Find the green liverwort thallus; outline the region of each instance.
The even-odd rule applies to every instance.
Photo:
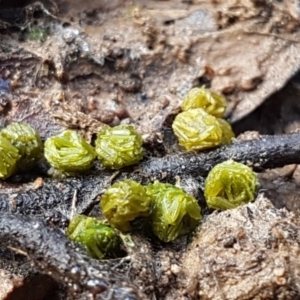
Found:
[[[1,179],[5,179],[12,175],[17,169],[17,164],[20,158],[19,152],[18,151],[16,147],[12,145],[8,139],[1,135],[0,136],[0,177]]]
[[[199,88],[194,88],[189,91],[185,97],[181,106],[182,112],[177,115],[172,125],[173,130],[178,139],[180,145],[188,151],[195,151],[209,149],[226,144],[230,144],[234,135],[231,126],[227,121],[222,119],[226,109],[226,99],[221,95],[209,90],[204,87]]]
[[[95,156],[96,156],[94,148],[85,141],[79,134],[74,131],[67,130],[58,135],[48,138],[45,143],[45,156],[48,162],[56,169],[66,174],[71,174],[88,170],[92,167]]]
[[[207,113],[218,118],[222,118],[226,109],[226,99],[221,95],[213,91],[209,90],[204,87],[199,88],[197,87],[190,90],[185,97],[181,106],[182,111],[186,111],[191,109],[200,108],[204,109]]]
[[[129,231],[131,228],[130,222],[139,217],[144,217],[149,215],[150,213],[151,198],[147,195],[145,187],[138,183],[132,180],[124,180],[114,184],[106,190],[101,199],[100,204],[104,215],[112,226],[117,228],[123,232]]]
[[[121,240],[115,231],[110,227],[104,224],[100,221],[95,218],[85,216],[81,215],[76,215],[71,221],[68,227],[67,232],[68,237],[73,241],[77,242],[87,251],[88,255],[94,258],[100,259],[112,257],[117,257],[120,249]]]
[[[35,166],[36,164],[41,158],[43,154],[43,145],[38,131],[33,128],[28,124],[24,123],[12,123],[2,130],[0,134],[9,140],[17,149],[20,155],[20,158],[17,164],[18,170],[25,171]]]
[[[200,150],[208,149],[214,147],[221,145],[223,135],[222,130],[220,124],[217,119],[213,116],[209,115],[206,111],[200,108],[195,109],[191,109],[178,114],[175,119],[172,125],[173,130],[179,141],[179,144],[184,147],[187,151]]]
[[[99,159],[103,166],[113,169],[118,169],[138,163],[143,157],[144,153],[142,146],[143,142],[141,136],[136,131],[132,125],[121,125],[111,128],[107,128],[103,130],[98,134],[96,142],[96,152]]]
[[[154,183],[147,186],[147,193],[153,200],[153,206],[151,214],[152,228],[154,234],[161,240],[165,242],[170,242],[181,236],[189,233],[195,229],[201,218],[201,210],[195,198],[189,195],[184,191],[182,189],[170,184],[162,183],[155,181]]]
[[[240,163],[234,162],[233,160],[229,160],[215,166],[208,175],[205,182],[205,196],[207,204],[209,207],[222,210],[234,208],[242,204],[244,204],[254,200],[256,191],[259,185],[257,175],[248,167]]]

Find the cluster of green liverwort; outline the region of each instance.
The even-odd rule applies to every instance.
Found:
[[[177,186],[156,181],[146,186],[132,180],[127,179],[116,183],[109,187],[102,196],[100,203],[105,221],[81,215],[73,217],[67,230],[68,237],[82,246],[90,256],[101,259],[117,255],[121,245],[119,232],[130,232],[135,220],[140,219],[149,224],[154,235],[164,242],[169,242],[194,231],[201,219],[201,209],[196,199]],[[88,143],[75,131],[67,130],[56,136],[50,137],[43,143],[38,132],[29,125],[24,123],[12,123],[0,132],[0,178],[6,179],[18,171],[30,170],[44,156],[51,166],[62,174],[69,176],[89,170],[97,157],[104,167],[112,169],[118,169],[138,163],[143,157],[144,153],[142,138],[132,125],[120,125],[112,128],[108,126],[98,133],[94,147]],[[234,136],[231,126],[226,120],[222,119],[226,108],[226,101],[223,96],[202,87],[190,90],[184,99],[181,107],[183,111],[177,115],[172,125],[173,130],[178,139],[180,145],[187,151],[197,151],[231,143]],[[208,207],[221,210],[233,208],[253,200],[258,186],[258,180],[256,175],[248,166],[230,160],[213,167],[205,181],[204,194]]]

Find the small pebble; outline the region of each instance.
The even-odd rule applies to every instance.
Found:
[[[172,264],[170,270],[171,268],[171,272],[175,275],[178,275],[180,271],[180,267],[176,264]]]
[[[44,182],[43,183],[43,178],[39,177],[33,182],[33,189],[36,190],[42,187]]]

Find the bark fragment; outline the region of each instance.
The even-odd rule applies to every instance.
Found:
[[[141,164],[138,168],[143,175],[158,178],[170,178],[181,175],[204,176],[216,165],[222,162],[230,159],[247,164],[259,170],[260,169],[272,168],[300,162],[300,133],[273,136],[261,136],[257,139],[245,141],[237,141],[230,145],[222,147],[212,151],[195,153],[196,152],[183,153],[166,156],[162,158],[153,158]]]

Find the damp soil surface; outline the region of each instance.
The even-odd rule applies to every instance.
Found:
[[[159,1],[91,0],[8,1],[2,0],[0,6],[0,127],[13,122],[27,122],[39,131],[43,141],[67,128],[78,131],[88,141],[93,143],[97,132],[107,125],[133,124],[143,138],[147,155],[140,169],[147,170],[147,162],[183,153],[172,132],[171,123],[178,111],[184,95],[191,88],[205,86],[224,94],[228,101],[225,118],[231,123],[239,141],[256,140],[262,135],[273,135],[297,133],[300,127],[300,15],[297,1],[231,0],[194,1],[180,0]],[[35,171],[16,175],[0,184],[0,299],[177,299],[243,300],[248,299],[300,299],[300,267],[298,258],[300,253],[300,168],[296,159],[293,164],[274,169],[257,168],[260,184],[256,201],[229,211],[213,212],[206,207],[203,198],[203,176],[185,173],[184,166],[178,165],[168,177],[157,162],[159,172],[146,176],[137,172],[140,166],[113,174],[96,165],[94,174],[66,179],[54,179],[48,176],[48,165],[43,161]],[[71,216],[78,213],[100,217],[99,200],[102,193],[111,183],[126,176],[147,183],[159,178],[171,183],[179,182],[185,190],[196,197],[203,209],[204,218],[194,234],[165,245],[150,235],[145,236],[138,230],[132,234],[132,241],[126,245],[124,258],[101,262],[89,258],[65,238],[64,233]]]

